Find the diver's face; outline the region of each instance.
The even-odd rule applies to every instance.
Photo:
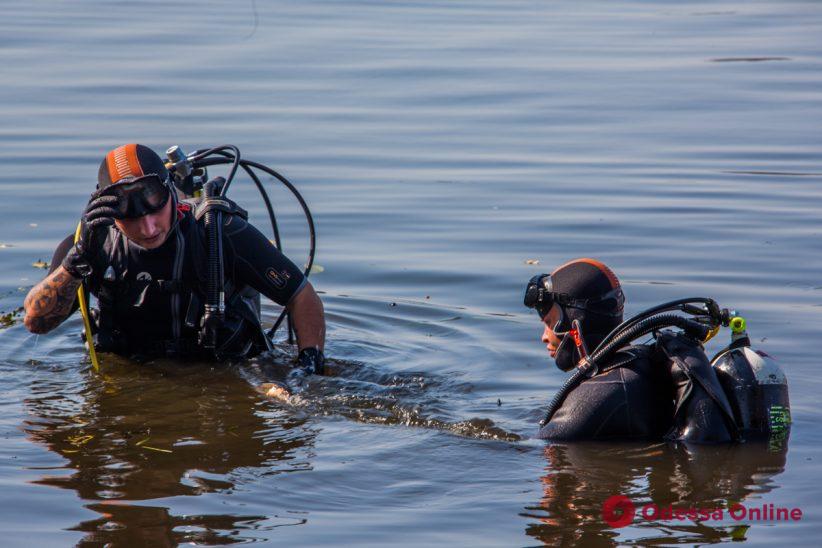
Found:
[[[561,340],[552,329],[560,319],[561,313],[558,306],[554,304],[547,315],[543,318],[544,330],[541,340],[545,345],[552,359],[556,357],[556,350],[561,341]]]
[[[171,228],[172,220],[172,204],[173,200],[169,199],[163,208],[154,213],[135,218],[127,219],[115,219],[115,223],[117,227],[129,240],[146,249],[154,249],[159,247],[164,243],[168,236]]]

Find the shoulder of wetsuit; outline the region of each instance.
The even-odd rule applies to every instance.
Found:
[[[631,345],[620,349],[615,354],[611,361],[615,362],[629,359],[648,358],[652,354],[652,350],[649,345]]]
[[[649,368],[645,365],[650,363],[653,352],[651,348],[647,345],[631,345],[622,348],[615,352],[607,362],[599,366],[599,370],[600,374],[622,367],[630,367],[634,369],[640,369],[637,373],[645,373]]]
[[[657,415],[664,415],[658,411],[663,408],[655,395],[658,390],[654,381],[646,374],[648,349],[641,347],[626,347],[618,352],[597,375],[584,380],[567,394],[566,398],[547,424],[543,425],[538,434],[539,438],[557,440],[613,440],[658,439],[670,427],[670,421],[666,419],[662,425],[657,425]]]

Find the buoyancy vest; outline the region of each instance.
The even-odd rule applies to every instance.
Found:
[[[722,443],[738,440],[739,436],[727,395],[699,342],[683,334],[664,330],[658,333],[653,344],[626,347],[620,350],[590,378],[584,380],[569,392],[548,423],[542,426],[537,437],[558,440],[598,440],[615,439],[626,440],[643,438],[695,443]]]
[[[657,336],[655,346],[655,360],[659,368],[669,372],[673,398],[675,403],[672,425],[666,436],[667,440],[698,443],[721,443],[739,440],[739,433],[727,395],[720,382],[715,369],[705,354],[701,344],[684,334],[662,331]]]
[[[206,349],[199,342],[200,323],[206,302],[207,266],[205,232],[192,213],[192,204],[183,202],[177,205],[177,216],[166,244],[173,243],[173,249],[164,250],[169,261],[145,270],[146,265],[129,264],[130,255],[128,241],[118,229],[111,227],[99,255],[98,264],[88,282],[88,289],[97,296],[99,309],[96,315],[95,347],[100,351],[107,351],[138,359],[162,357],[231,360],[244,359],[272,347],[260,323],[260,294],[255,290],[230,279],[225,282],[226,308],[215,349]],[[224,223],[231,214],[247,217],[243,210],[231,202],[234,207],[224,215]],[[157,303],[170,304],[170,309],[157,309]]]

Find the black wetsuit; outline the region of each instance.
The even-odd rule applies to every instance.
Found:
[[[543,439],[562,440],[636,440],[661,439],[671,426],[673,414],[673,396],[670,380],[666,378],[667,372],[653,365],[651,349],[646,346],[632,346],[619,351],[602,367],[597,375],[583,381],[568,394],[549,422],[540,429],[538,437]]]
[[[102,349],[133,357],[152,357],[163,355],[203,357],[204,353],[196,352],[200,317],[205,300],[204,235],[202,224],[195,221],[190,208],[179,207],[177,222],[164,243],[159,248],[147,250],[126,239],[119,231],[112,227],[106,242],[107,250],[103,250],[92,264],[94,273],[86,280],[88,289],[100,300],[101,308],[98,324],[114,331],[113,340],[105,343],[114,347]],[[287,258],[257,229],[237,215],[225,215],[223,234],[224,271],[228,292],[249,294],[247,289],[252,288],[281,305],[287,305],[306,283],[303,272]],[[59,265],[73,243],[73,237],[69,236],[57,247],[52,260],[52,269]],[[114,271],[108,268],[114,263]]]

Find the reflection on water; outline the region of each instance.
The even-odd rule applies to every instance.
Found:
[[[87,533],[77,545],[84,546],[100,545],[169,547],[184,543],[204,545],[222,545],[254,541],[254,536],[246,536],[244,532],[253,530],[257,524],[266,519],[265,516],[197,515],[172,516],[167,508],[150,506],[122,505],[110,503],[88,504],[87,508],[101,514],[100,519],[85,521],[70,529]],[[290,525],[304,524],[304,519],[292,519]]]
[[[687,446],[679,444],[617,445],[579,443],[547,445],[545,449],[546,468],[542,477],[543,495],[537,506],[527,506],[523,515],[530,518],[526,533],[548,545],[612,546],[618,541],[647,545],[709,543],[743,539],[750,522],[735,522],[728,517],[718,522],[710,521],[643,519],[640,508],[652,503],[661,508],[727,508],[736,502],[757,504],[757,498],[779,487],[775,480],[785,469],[787,447],[776,448],[763,444],[740,444],[717,446]],[[625,529],[614,528],[603,520],[603,502],[616,495],[628,496],[638,510],[632,524]],[[627,537],[617,539],[623,531]]]
[[[420,372],[385,372],[373,366],[329,359],[330,375],[290,378],[296,394],[287,405],[266,400],[253,386],[264,380],[286,380],[293,356],[281,349],[243,364],[223,367],[157,361],[149,364],[134,364],[112,355],[103,355],[104,373],[85,375],[82,386],[67,386],[65,377],[36,377],[23,404],[29,416],[23,423],[27,438],[66,458],[66,464],[49,470],[33,483],[73,490],[88,503],[85,507],[102,515],[70,529],[88,533],[83,542],[143,543],[169,547],[181,542],[214,543],[242,542],[265,521],[265,528],[304,524],[309,516],[291,511],[280,515],[208,514],[175,514],[166,506],[144,505],[139,501],[215,493],[230,494],[256,477],[312,470],[311,457],[317,430],[311,423],[311,416],[330,415],[367,424],[406,426],[439,430],[463,437],[515,441],[521,437],[501,429],[488,419],[454,420],[454,396],[471,392],[471,386]]]
[[[232,370],[193,366],[183,369],[112,366],[110,356],[106,374],[87,376],[87,385],[76,395],[62,393],[63,380],[37,379],[24,405],[30,415],[24,426],[28,438],[63,456],[67,462],[34,482],[73,490],[85,501],[101,501],[85,505],[103,517],[78,524],[76,530],[89,532],[84,541],[175,545],[180,542],[220,543],[243,540],[243,531],[256,522],[270,517],[226,514],[174,515],[166,507],[141,505],[138,501],[230,491],[258,476],[311,470],[310,453],[315,433],[305,419],[269,407],[249,385]],[[304,521],[304,515],[284,518],[283,524],[298,524]]]
[[[214,494],[237,495],[261,477],[311,471],[317,428],[311,424],[315,415],[340,416],[363,423],[432,428],[472,438],[517,441],[519,436],[502,430],[486,419],[456,421],[448,398],[471,393],[471,385],[417,372],[396,373],[361,364],[332,359],[333,376],[305,378],[294,401],[284,406],[265,400],[253,387],[253,379],[276,376],[287,370],[284,353],[256,360],[240,368],[172,367],[162,363],[137,367],[111,361],[104,375],[86,375],[78,386],[67,387],[65,378],[38,375],[31,383],[24,405],[29,416],[23,426],[29,439],[64,457],[66,463],[43,471],[33,483],[73,490],[98,517],[77,522],[70,530],[85,533],[80,544],[176,546],[181,543],[226,544],[260,540],[263,531],[311,522],[310,512],[278,508],[264,514],[236,511],[187,512],[181,498]],[[520,515],[527,519],[526,533],[546,545],[610,546],[616,543],[669,544],[710,543],[745,537],[745,523],[645,520],[638,515],[627,529],[613,528],[602,519],[602,503],[614,495],[627,495],[638,508],[651,502],[661,507],[727,508],[730,504],[754,499],[778,487],[775,478],[784,471],[787,449],[755,444],[698,447],[670,444],[629,444],[575,443],[544,446],[545,467],[540,478],[542,496],[536,505],[528,505]]]

